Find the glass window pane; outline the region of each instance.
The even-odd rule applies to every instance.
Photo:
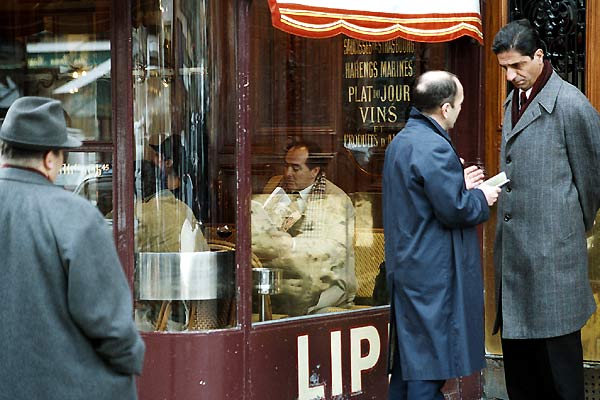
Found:
[[[65,152],[65,161],[55,183],[56,184],[85,198],[95,205],[104,216],[108,223],[112,226],[113,192],[112,153],[105,152],[99,153],[77,152]]]
[[[600,218],[598,215],[593,228],[588,236],[589,272],[590,280],[596,303],[600,305]],[[584,354],[584,360],[600,361],[600,310],[598,310],[588,321],[581,331]]]
[[[103,1],[83,0],[76,5],[51,2],[24,3],[5,1],[0,7],[0,58],[2,66],[0,70],[0,116],[4,116],[8,108],[16,98],[23,96],[41,96],[55,98],[63,102],[68,124],[82,140],[94,140],[111,141],[110,40],[110,2]]]
[[[235,95],[223,96],[234,88],[234,71],[226,61],[233,58],[232,31],[221,28],[232,24],[231,8],[220,2],[197,0],[171,1],[133,1],[133,49],[134,139],[136,144],[135,219],[136,282],[136,321],[140,330],[173,332],[224,328],[236,325],[235,306],[235,252],[236,238],[235,215],[236,200],[234,154],[231,143],[235,143],[235,122],[230,116],[235,115]]]
[[[252,132],[252,249],[259,262],[254,269],[253,315],[256,321],[356,310],[388,304],[385,286],[383,227],[381,213],[381,175],[386,145],[405,124],[410,104],[410,87],[418,74],[428,69],[445,68],[446,45],[418,44],[399,39],[380,43],[365,42],[341,36],[316,40],[287,34],[273,28],[270,21],[271,16],[266,2],[253,2],[251,8],[251,32]]]

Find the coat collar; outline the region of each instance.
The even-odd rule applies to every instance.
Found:
[[[558,94],[564,82],[555,71],[552,75],[546,84],[532,101],[514,127],[504,136],[504,140],[507,142],[523,130],[541,116],[541,107],[548,113],[552,113],[555,108]],[[504,103],[505,113],[504,124],[508,126],[512,125],[510,112],[512,103],[512,90]]]
[[[409,118],[409,123],[411,120],[416,123],[424,125],[429,125],[429,128],[433,130],[437,134],[444,138],[449,144],[455,153],[458,159],[460,160],[460,157],[458,153],[451,140],[449,133],[437,122],[432,118],[422,113],[413,106],[410,111]]]
[[[416,108],[412,107],[410,111],[409,118],[413,119],[417,121],[421,121],[425,123],[429,123],[434,130],[440,135],[446,139],[447,141],[451,143],[451,139],[448,132],[443,128],[442,128],[440,124],[432,118],[421,112]]]
[[[0,168],[0,180],[8,180],[17,181],[30,184],[44,185],[55,186],[52,182],[42,175],[38,173],[24,169],[11,167]]]

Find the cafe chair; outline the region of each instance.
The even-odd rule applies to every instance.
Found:
[[[383,229],[378,228],[368,229],[356,229],[354,244],[355,258],[355,270],[357,281],[357,291],[355,301],[356,305],[365,305],[369,306],[374,305],[372,296],[375,284],[375,280],[380,269],[380,264],[383,262],[385,253],[384,246],[384,234]]]

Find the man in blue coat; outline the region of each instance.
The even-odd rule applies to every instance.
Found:
[[[64,149],[78,148],[82,143],[68,135],[62,107],[59,101],[38,97],[22,97],[12,104],[0,129],[0,218],[2,229],[0,244],[1,269],[0,292],[2,296],[0,340],[0,399],[93,400],[132,400],[137,397],[134,376],[141,372],[145,346],[133,323],[131,293],[118,258],[110,230],[99,211],[84,199],[53,184],[64,162]]]
[[[489,207],[496,201],[500,189],[482,183],[483,172],[475,167],[463,170],[462,162],[452,144],[448,132],[454,125],[460,112],[463,99],[463,87],[455,75],[445,71],[429,71],[418,77],[412,92],[413,107],[406,125],[395,137],[386,150],[383,181],[383,204],[387,277],[391,300],[391,317],[390,354],[392,367],[389,398],[395,400],[431,400],[444,398],[441,389],[446,379],[468,375],[484,367],[483,288],[480,255],[476,226],[489,218]]]

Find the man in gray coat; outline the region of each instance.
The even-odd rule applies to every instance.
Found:
[[[508,392],[511,399],[584,399],[583,359],[580,330],[596,309],[588,277],[588,261],[586,245],[586,231],[591,229],[600,203],[600,116],[581,92],[558,76],[544,56],[537,33],[526,19],[505,25],[495,36],[492,48],[514,89],[506,98],[501,143],[501,166],[510,180],[499,199],[495,249],[497,314],[494,333],[501,329],[505,373]]]
[[[0,316],[3,326],[0,330],[0,399],[113,400],[133,399],[137,398],[134,375],[141,372],[145,347],[133,323],[131,293],[118,258],[111,234],[100,212],[85,200],[53,184],[64,162],[63,150],[79,147],[82,143],[68,135],[61,102],[39,97],[23,97],[13,102],[0,129],[0,218],[3,233],[0,248],[2,275],[0,286],[3,301]]]

